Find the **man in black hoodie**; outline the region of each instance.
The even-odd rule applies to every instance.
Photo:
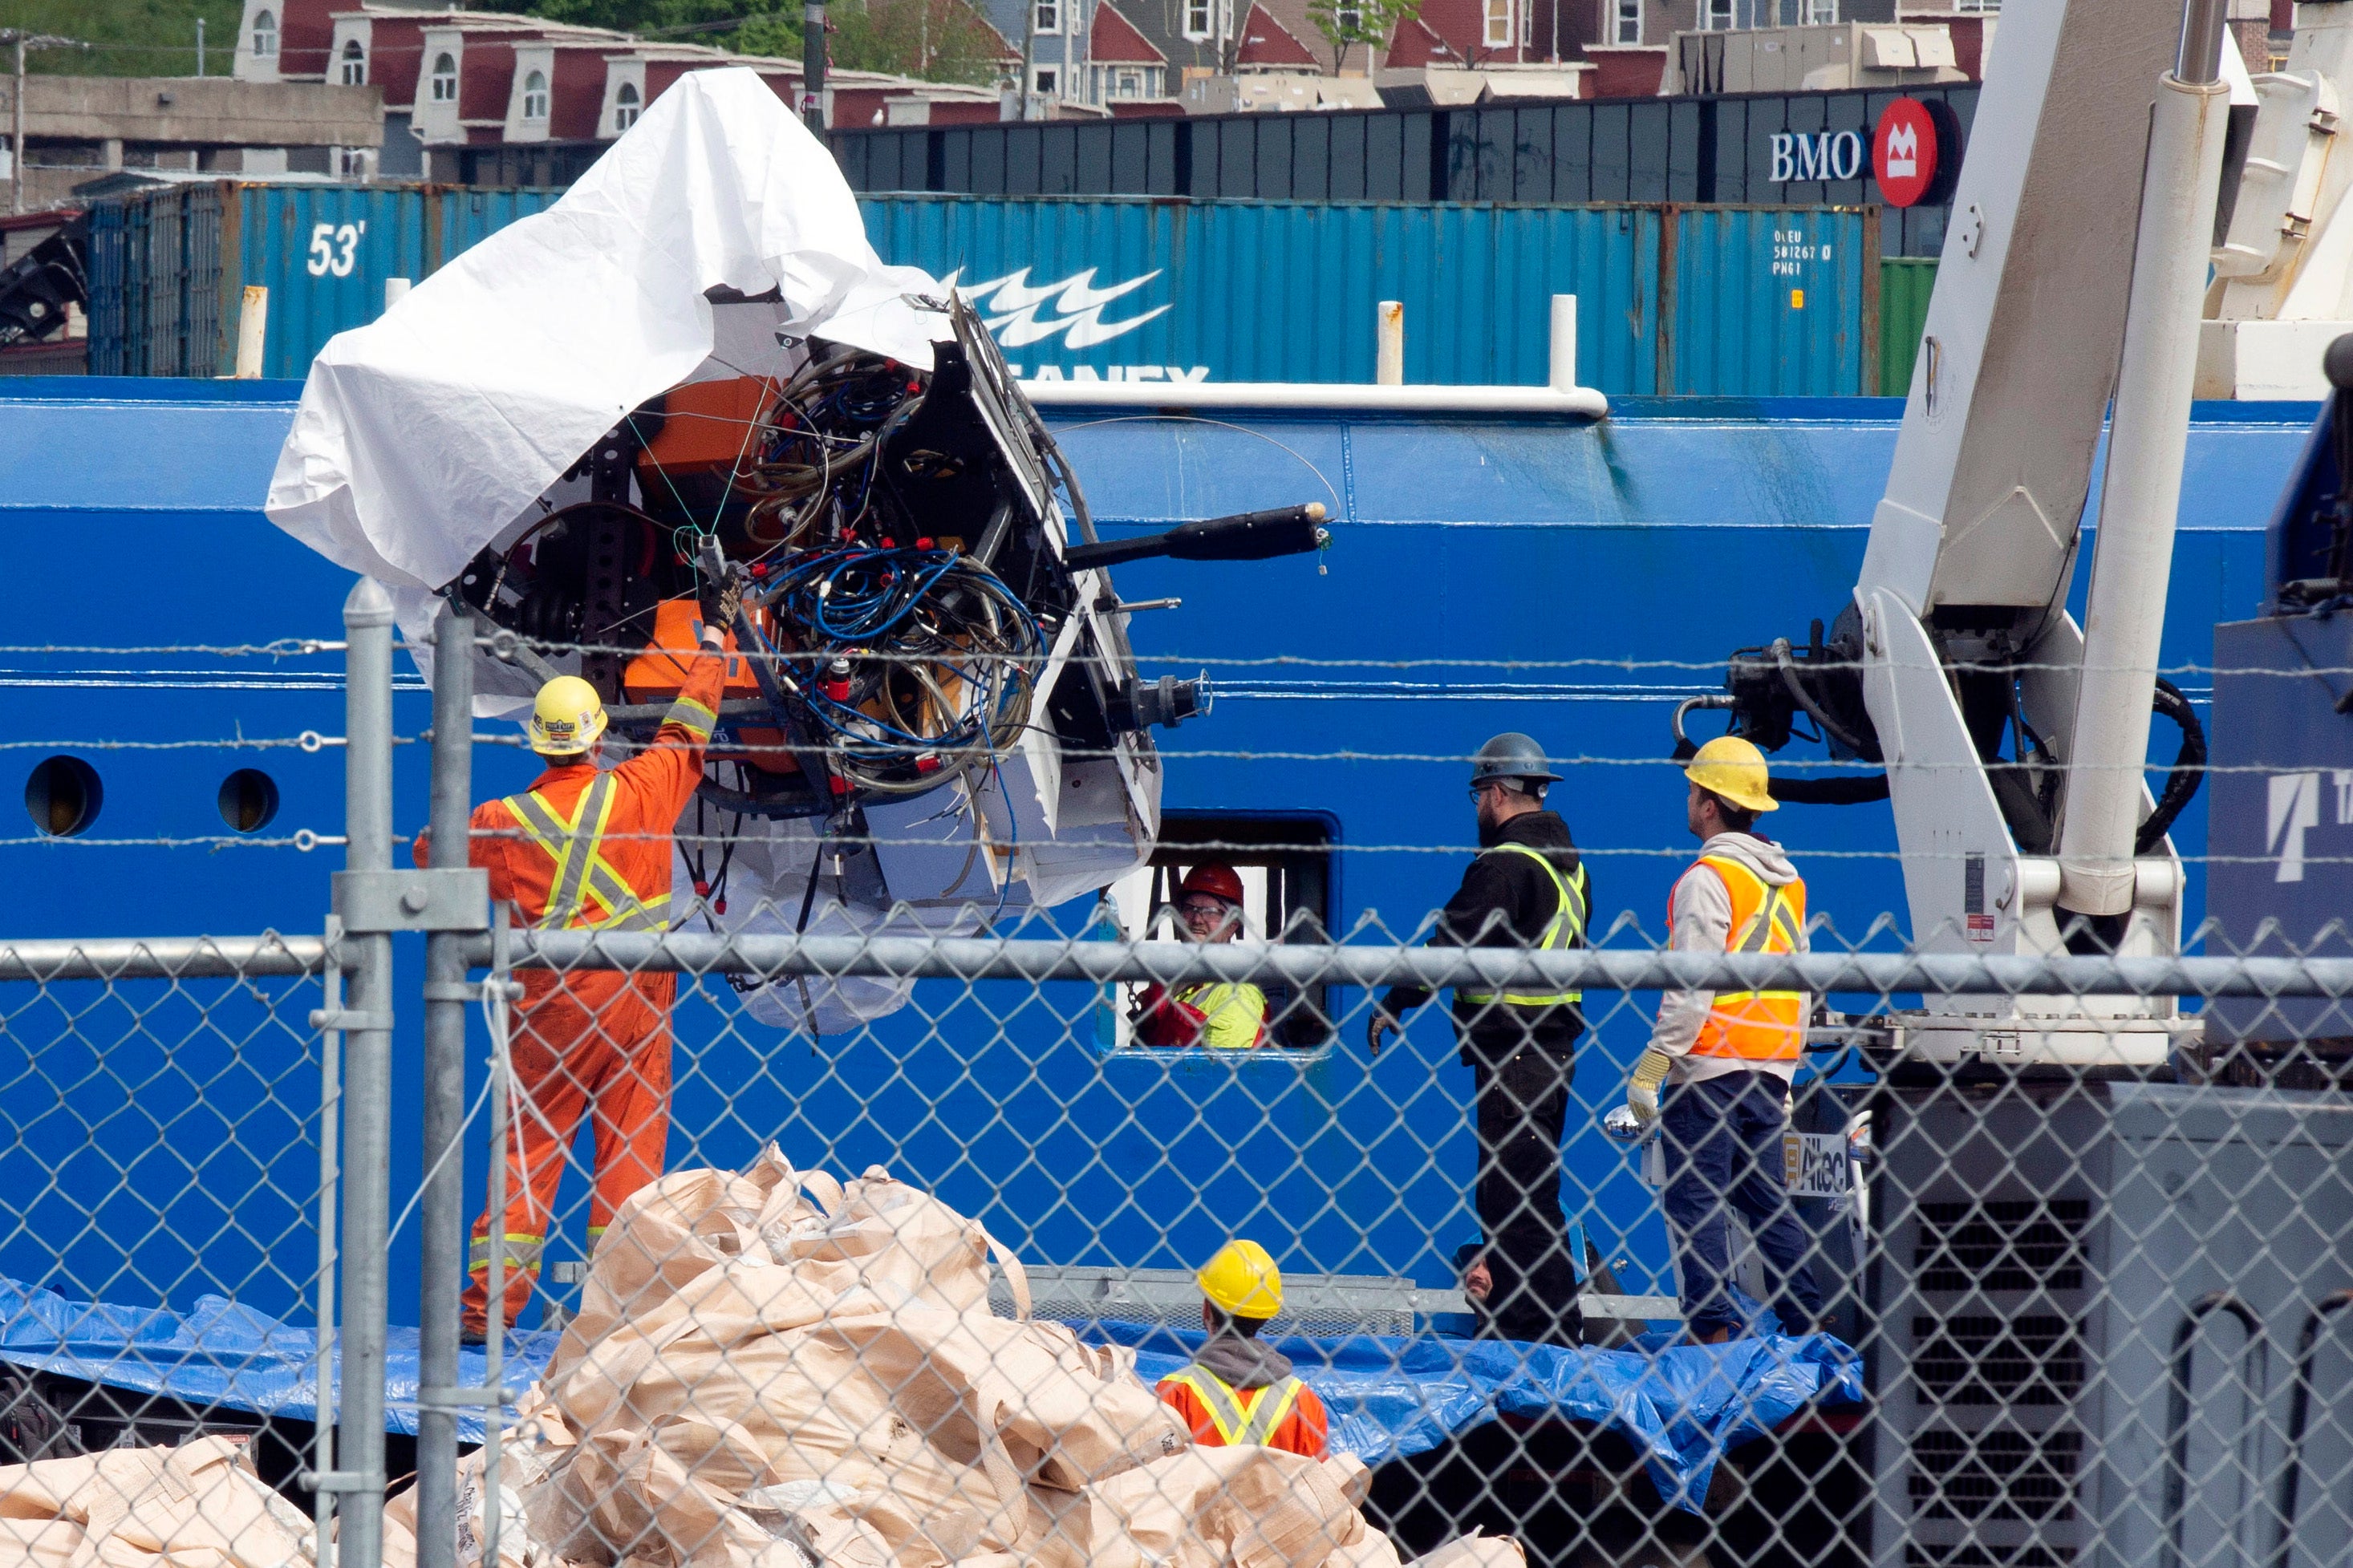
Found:
[[[1573,1047],[1586,1026],[1577,994],[1466,994],[1457,991],[1452,1006],[1462,1061],[1473,1068],[1480,1159],[1475,1193],[1493,1282],[1485,1321],[1502,1337],[1530,1342],[1578,1343],[1577,1279],[1560,1203],[1561,1141],[1574,1072]],[[1556,950],[1586,946],[1591,887],[1565,822],[1542,805],[1546,789],[1561,777],[1549,770],[1543,748],[1525,733],[1510,732],[1492,739],[1475,757],[1471,785],[1482,849],[1438,919],[1432,944],[1513,946]],[[1374,1056],[1405,1014],[1430,999],[1428,990],[1398,986],[1375,1005],[1366,1037]]]

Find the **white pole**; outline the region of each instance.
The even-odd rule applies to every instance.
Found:
[[[409,294],[412,287],[412,280],[403,276],[385,279],[384,291],[384,307],[386,311],[390,310]]]
[[[206,74],[206,18],[200,16],[195,18],[195,55],[196,62],[195,76],[202,79]]]
[[[25,104],[26,37],[20,28],[14,37],[14,82],[12,105],[13,125],[11,142],[11,213],[19,216],[25,211],[24,190],[26,163],[25,148],[26,130],[26,119]]]
[[[2160,79],[2153,119],[2084,633],[2084,650],[2059,846],[2062,909],[2084,915],[2121,915],[2133,908],[2135,841],[2140,816],[2153,692],[2179,500],[2203,298],[2229,103],[2229,90],[2208,68],[2198,80],[2170,73]],[[2200,13],[2202,0],[2192,0],[2189,31],[2201,31]],[[2186,36],[2182,57],[2189,65],[2196,47]]]
[[[1401,385],[1404,382],[1404,307],[1400,300],[1381,300],[1377,305],[1377,353],[1376,384],[1383,385]]]
[[[248,285],[243,290],[240,312],[235,376],[238,379],[259,379],[262,374],[269,300],[269,290],[266,286]]]
[[[1577,297],[1572,294],[1551,295],[1549,384],[1552,390],[1565,392],[1574,390],[1577,384]]]

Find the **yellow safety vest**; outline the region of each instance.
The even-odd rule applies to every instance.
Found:
[[[1584,933],[1587,917],[1587,876],[1581,862],[1574,873],[1574,884],[1563,878],[1546,857],[1535,848],[1510,842],[1497,847],[1531,857],[1556,885],[1559,900],[1558,910],[1536,946],[1538,951],[1564,951],[1572,947]],[[1581,991],[1546,994],[1506,992],[1499,998],[1510,1005],[1538,1007],[1581,1002]],[[1469,994],[1456,991],[1457,1001],[1476,1005],[1491,1004],[1499,999],[1495,994]]]
[[[1257,1390],[1236,1390],[1197,1363],[1186,1367],[1163,1381],[1181,1385],[1193,1392],[1206,1409],[1221,1442],[1226,1446],[1265,1446],[1297,1402],[1303,1384],[1293,1375]]]

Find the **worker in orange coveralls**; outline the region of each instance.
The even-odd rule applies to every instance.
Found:
[[[1197,1444],[1211,1447],[1257,1445],[1317,1458],[1325,1457],[1330,1417],[1319,1397],[1293,1374],[1290,1359],[1258,1339],[1258,1331],[1282,1309],[1282,1278],[1271,1256],[1257,1242],[1242,1239],[1228,1242],[1196,1276],[1204,1296],[1203,1321],[1208,1336],[1191,1364],[1161,1380],[1155,1392],[1187,1423]]]
[[[471,864],[488,869],[491,898],[513,902],[520,921],[543,928],[656,932],[668,927],[675,825],[699,784],[723,687],[726,627],[737,619],[740,584],[707,593],[698,638],[703,656],[685,656],[682,686],[650,746],[608,771],[596,765],[607,719],[596,689],[577,677],[557,677],[541,689],[528,728],[530,744],[548,766],[526,792],[478,806],[471,816]],[[594,1112],[595,1166],[588,1240],[592,1251],[620,1204],[661,1174],[669,1124],[674,973],[526,970],[511,1053],[517,1090],[516,1142],[509,1151],[502,1324],[510,1328],[532,1293],[566,1153],[585,1113]],[[460,1339],[477,1344],[487,1339],[491,1215],[473,1227]]]

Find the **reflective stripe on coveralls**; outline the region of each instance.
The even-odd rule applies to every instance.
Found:
[[[1794,1061],[1802,1058],[1807,993],[1792,991],[1717,993],[1691,1051],[1693,1056],[1757,1061]],[[1805,889],[1801,879],[1781,887],[1767,883],[1742,862],[1727,857],[1703,857],[1697,865],[1713,868],[1725,882],[1732,905],[1732,921],[1726,944],[1727,953],[1790,953],[1798,952],[1805,923]]]
[[[596,926],[612,931],[667,930],[667,900],[660,911],[645,903],[602,855],[602,841],[610,816],[614,793],[611,775],[601,773],[582,796],[573,820],[566,822],[535,792],[505,798],[527,838],[550,854],[556,863],[548,905],[538,924],[544,928]],[[586,900],[590,897],[604,907],[607,917],[601,922],[589,917]]]
[[[1271,1384],[1254,1390],[1236,1390],[1201,1366],[1190,1364],[1163,1381],[1181,1385],[1194,1394],[1208,1413],[1221,1446],[1265,1446],[1297,1402],[1303,1385],[1297,1377],[1287,1376]]]
[[[1540,866],[1556,887],[1560,907],[1536,946],[1536,951],[1559,951],[1570,948],[1585,931],[1587,875],[1581,864],[1576,868],[1574,884],[1563,878],[1546,856],[1529,846],[1509,843],[1496,847],[1527,856]],[[1546,1006],[1581,1002],[1581,992],[1542,994],[1506,992],[1500,999],[1511,1005]],[[1494,994],[1467,994],[1457,991],[1457,1000],[1472,1005],[1485,1005],[1498,1000]]]

